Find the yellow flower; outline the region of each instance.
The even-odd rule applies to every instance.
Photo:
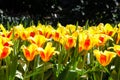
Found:
[[[0,24],[0,29],[1,33],[0,31],[0,36],[5,37],[9,39],[13,38],[12,37],[13,30],[12,27],[10,31],[7,31],[2,24]]]
[[[48,42],[45,48],[46,49],[40,48],[37,50],[40,52],[40,56],[41,58],[44,62],[48,62],[55,53],[56,53],[55,48],[56,47],[52,47],[52,43],[50,42]]]
[[[67,28],[69,32],[72,33],[76,30],[76,26],[71,24],[67,25],[66,26],[66,30]]]
[[[23,35],[23,31],[25,30],[22,24],[20,24],[18,25],[13,28],[14,32],[14,38],[16,39]]]
[[[102,66],[107,66],[116,55],[116,53],[115,52],[107,51],[105,50],[104,52],[97,50],[95,50],[93,51],[95,56],[96,56],[96,58]]]
[[[71,48],[76,46],[76,38],[74,36],[66,35],[64,36],[62,36],[61,40],[60,38],[60,42],[67,50]]]
[[[90,50],[94,45],[94,40],[92,35],[88,34],[85,32],[81,32],[79,35],[79,52],[83,50]]]
[[[112,26],[108,23],[106,24],[105,25],[105,34],[107,34],[109,36],[115,36],[113,35],[117,32],[117,28],[116,27],[112,28],[114,27]]]
[[[118,44],[120,40],[120,24],[119,22],[118,27],[119,27],[117,33],[117,35],[116,44]]]
[[[42,35],[36,35],[33,37],[28,38],[28,40],[32,43],[36,44],[38,47],[42,47],[44,43],[45,43],[47,39]]]
[[[69,34],[69,30],[67,29],[59,23],[58,22],[58,26],[57,31],[61,33],[63,35],[68,35]]]
[[[31,44],[27,47],[23,45],[22,47],[21,47],[23,51],[25,57],[28,61],[32,61],[34,58],[36,54],[37,56],[37,52],[38,46],[34,44]]]
[[[52,38],[52,35],[54,31],[54,29],[51,25],[47,25],[44,29],[44,36],[49,39]]]
[[[54,31],[52,38],[55,40],[53,41],[59,41],[61,38],[61,33],[57,31]]]
[[[9,40],[9,38],[3,37],[0,36],[0,43],[4,46],[12,46],[13,45],[12,41]]]
[[[12,50],[12,48],[7,46],[2,46],[4,47],[0,46],[1,51],[0,52],[0,59],[4,59],[5,58],[9,55]]]
[[[31,26],[25,29],[28,33],[28,37],[33,37],[37,34],[37,30],[35,26]]]
[[[114,45],[114,47],[113,47],[115,52],[116,52],[119,57],[120,57],[120,45]]]
[[[96,45],[97,46],[101,46],[105,45],[105,43],[109,40],[113,40],[112,37],[109,36],[105,34],[95,34],[94,37],[94,41]]]
[[[4,45],[2,39],[0,39],[0,59],[4,59],[5,58],[9,55],[12,50],[11,46],[10,48],[9,46],[6,41],[6,45],[5,43]]]

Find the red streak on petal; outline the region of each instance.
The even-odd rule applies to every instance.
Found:
[[[35,35],[35,32],[31,32],[30,35],[32,37],[36,36]]]
[[[58,39],[59,37],[60,36],[58,32],[55,33],[55,38]]]
[[[40,52],[40,55],[43,61],[45,59],[45,55],[44,52]]]
[[[9,46],[9,43],[7,42],[3,44],[5,45],[3,46]]]
[[[46,32],[45,35],[46,38],[48,36],[48,32]]]
[[[39,30],[39,34],[42,35],[43,35],[42,31]]]
[[[50,38],[52,37],[52,34],[51,34],[47,37]]]
[[[85,49],[89,49],[88,48],[90,45],[90,39],[86,39],[84,45]]]
[[[1,58],[3,58],[7,57],[8,52],[9,48],[5,47],[4,46],[3,51],[1,55]]]
[[[7,36],[7,38],[11,38],[10,37],[12,33],[12,31],[10,31],[10,32]]]
[[[28,59],[30,56],[30,54],[29,50],[25,49],[25,55]]]
[[[110,37],[113,33],[113,31],[110,31],[108,34]]]
[[[106,62],[106,56],[102,54],[100,56],[100,63],[102,64]]]
[[[99,39],[103,44],[104,41],[104,37],[100,36]]]
[[[68,38],[68,42],[70,46],[71,45],[73,44],[73,38]]]
[[[119,50],[117,51],[116,51],[119,57],[120,57],[120,50]]]

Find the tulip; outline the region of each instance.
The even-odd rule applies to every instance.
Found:
[[[0,45],[0,51],[1,49],[0,54],[0,59],[4,59],[5,58],[9,55],[12,50],[12,48],[7,46]]]
[[[45,48],[46,49],[40,48],[37,50],[40,52],[40,56],[41,58],[44,62],[48,62],[55,53],[56,51],[55,52],[55,47],[52,47],[52,43],[50,42],[48,42]]]
[[[114,50],[120,58],[120,45],[114,45],[113,50],[114,48]]]
[[[99,62],[102,66],[106,66],[109,65],[109,64],[111,61],[116,55],[116,53],[115,52],[107,51],[105,50],[104,52],[97,50],[95,50],[93,51],[95,56]]]
[[[29,40],[30,42],[35,44],[39,47],[42,47],[46,41],[47,39],[42,35],[36,35],[33,37],[28,38],[28,42]]]
[[[23,51],[25,57],[28,61],[32,61],[34,58],[36,54],[37,56],[37,52],[38,46],[34,44],[31,44],[27,47],[23,45],[22,47],[21,47]]]

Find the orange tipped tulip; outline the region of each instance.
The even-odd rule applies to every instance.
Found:
[[[104,52],[97,50],[92,51],[94,52],[94,54],[99,62],[102,66],[107,66],[116,55],[116,53],[115,52],[107,51],[105,50]]]

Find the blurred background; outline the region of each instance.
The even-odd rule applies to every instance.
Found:
[[[116,0],[0,0],[0,23],[4,24],[4,25],[8,22],[12,24],[15,24],[24,23],[26,20],[28,25],[32,20],[36,25],[38,22],[39,21],[44,24],[47,23],[53,25],[51,26],[56,26],[59,21],[62,25],[71,24],[75,24],[78,22],[82,27],[88,20],[89,25],[96,25],[101,22],[104,23],[118,23],[120,20],[120,1]]]

